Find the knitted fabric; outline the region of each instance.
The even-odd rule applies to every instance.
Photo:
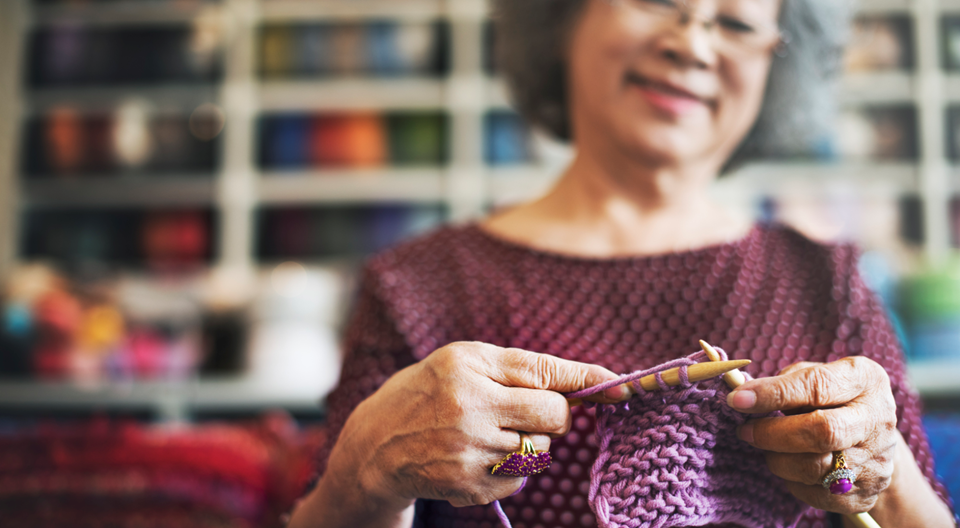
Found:
[[[706,360],[706,355],[702,352],[633,374],[626,378],[577,393],[571,397],[586,397],[622,381],[633,381],[638,394],[624,403],[597,406],[597,431],[599,455],[592,469],[589,501],[601,528],[656,528],[678,526],[700,526],[717,523],[734,523],[746,526],[784,527],[795,525],[804,510],[804,505],[790,494],[782,481],[768,470],[762,452],[736,438],[736,428],[751,417],[731,409],[725,401],[730,391],[721,377],[690,384],[686,374],[687,366]],[[681,386],[667,387],[658,373],[680,366]],[[645,391],[636,380],[656,373],[661,391]]]
[[[638,394],[619,404],[595,406],[599,455],[592,468],[589,501],[601,528],[661,528],[677,526],[702,526],[717,523],[734,523],[745,526],[784,527],[795,526],[805,508],[767,468],[761,451],[736,438],[736,428],[752,416],[733,411],[725,402],[730,390],[721,377],[694,383],[688,380],[687,367],[709,359],[701,352],[687,357],[672,361],[567,396],[573,398],[584,398],[621,384],[632,383]],[[659,373],[679,367],[681,383],[678,387],[668,387]],[[647,392],[639,383],[640,378],[655,374],[661,390]],[[498,501],[493,505],[504,527],[512,527]],[[727,359],[726,352],[719,350],[723,360]]]

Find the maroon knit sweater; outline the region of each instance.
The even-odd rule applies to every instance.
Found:
[[[545,353],[577,361],[601,365],[618,374],[647,368],[697,351],[699,338],[724,348],[732,358],[754,360],[746,370],[755,377],[773,376],[786,366],[802,360],[828,362],[850,355],[864,355],[883,365],[889,374],[898,407],[898,426],[921,467],[942,498],[947,495],[936,479],[926,436],[920,422],[920,400],[906,378],[901,348],[879,303],[867,289],[856,271],[857,252],[850,246],[816,244],[789,228],[757,226],[741,241],[678,254],[607,259],[581,258],[529,249],[491,236],[475,225],[441,230],[374,257],[365,268],[359,299],[346,336],[346,356],[340,385],[327,399],[332,436],[321,466],[349,413],[396,372],[451,342],[475,341]],[[516,528],[597,527],[596,521],[586,501],[590,469],[597,452],[592,414],[576,407],[571,433],[552,443],[553,465],[545,474],[531,478],[522,493],[501,502]],[[454,508],[445,502],[420,501],[417,510],[418,527],[498,527],[491,507]],[[801,527],[827,527],[823,512],[811,509],[800,522]]]

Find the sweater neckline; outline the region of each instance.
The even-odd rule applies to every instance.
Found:
[[[628,255],[612,257],[598,257],[577,255],[535,248],[521,243],[509,240],[487,231],[480,226],[479,222],[475,221],[464,226],[465,230],[482,241],[513,252],[543,259],[553,260],[558,262],[604,264],[630,264],[657,261],[670,258],[706,256],[718,253],[726,249],[736,249],[758,237],[764,230],[764,226],[755,221],[751,228],[743,237],[729,241],[688,250],[644,255]]]

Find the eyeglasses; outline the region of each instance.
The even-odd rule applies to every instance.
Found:
[[[705,18],[696,14],[695,10],[698,3],[692,3],[688,0],[607,0],[613,4],[631,8],[637,13],[647,17],[660,28],[664,29],[672,22],[682,27],[694,21],[700,22],[711,37],[716,51],[739,55],[765,54],[775,51],[782,53],[788,40],[776,23],[761,20],[744,13],[749,8],[741,7],[744,2],[736,0],[717,0],[717,14],[711,18]]]

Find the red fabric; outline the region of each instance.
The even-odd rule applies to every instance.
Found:
[[[290,419],[280,414],[246,425],[207,425],[174,429],[144,427],[132,422],[110,422],[103,420],[77,425],[51,424],[0,435],[0,515],[4,527],[130,527],[175,526],[179,528],[279,526],[281,514],[290,508],[312,473],[311,455],[323,441],[321,430],[298,431]]]
[[[947,495],[934,477],[933,462],[921,422],[919,397],[907,382],[901,349],[879,302],[866,287],[856,271],[857,253],[850,245],[820,245],[785,227],[760,225],[741,241],[693,251],[660,256],[610,259],[577,258],[533,250],[500,240],[473,225],[444,229],[377,256],[366,267],[357,304],[346,337],[346,358],[340,385],[328,398],[331,433],[323,461],[350,412],[394,373],[452,341],[476,341],[546,353],[573,360],[598,364],[620,374],[647,368],[697,351],[699,338],[724,348],[733,359],[753,359],[747,371],[755,377],[770,376],[800,360],[828,362],[850,355],[866,355],[887,368],[899,408],[899,428],[923,470],[943,498]],[[516,528],[569,526],[596,527],[596,521],[586,502],[590,468],[596,455],[593,416],[577,407],[572,432],[551,445],[555,463],[547,473],[530,479],[522,493],[501,502]],[[492,509],[483,507],[456,509],[445,502],[421,502],[417,520],[427,527],[498,526]],[[801,527],[826,527],[824,513],[810,509],[800,523]]]

